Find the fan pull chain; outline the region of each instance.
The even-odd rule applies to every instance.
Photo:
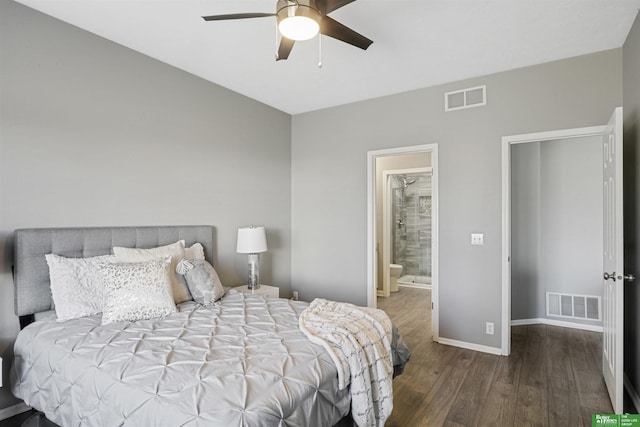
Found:
[[[279,46],[278,48],[279,40],[279,33],[277,21],[276,20],[275,31],[275,60],[277,61],[279,58],[278,52]]]
[[[321,35],[322,34],[318,33],[318,37],[319,53],[318,64],[318,68],[322,68],[322,48]]]

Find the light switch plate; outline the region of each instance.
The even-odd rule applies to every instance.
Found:
[[[481,233],[472,233],[471,236],[471,245],[483,245],[484,243],[484,235]]]

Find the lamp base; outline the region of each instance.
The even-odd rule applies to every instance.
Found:
[[[248,279],[248,289],[253,290],[260,288],[259,281],[259,253],[253,254],[248,254],[248,268],[249,272]]]

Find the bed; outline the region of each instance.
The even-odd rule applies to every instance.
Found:
[[[339,390],[336,366],[324,347],[312,342],[299,330],[298,319],[309,303],[246,294],[232,290],[212,306],[204,306],[188,300],[177,305],[176,312],[165,316],[131,322],[116,321],[103,326],[100,313],[62,322],[56,320],[51,294],[46,254],[52,253],[71,258],[84,258],[110,254],[113,247],[150,248],[184,240],[184,245],[202,244],[206,261],[213,262],[214,230],[212,226],[173,226],[169,227],[136,227],[28,229],[15,231],[15,309],[23,328],[15,342],[15,358],[11,371],[12,392],[60,426],[74,426],[332,426],[349,418],[351,399],[349,387]],[[398,371],[409,356],[403,344],[398,357]]]

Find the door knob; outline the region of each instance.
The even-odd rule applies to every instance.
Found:
[[[603,275],[604,280],[608,280],[610,279],[614,281],[616,280],[615,272],[614,272],[611,274],[610,274],[606,272]]]
[[[635,276],[632,274],[628,274],[623,276],[618,276],[617,279],[620,280],[624,280],[630,282],[636,281],[634,280],[636,279]]]

